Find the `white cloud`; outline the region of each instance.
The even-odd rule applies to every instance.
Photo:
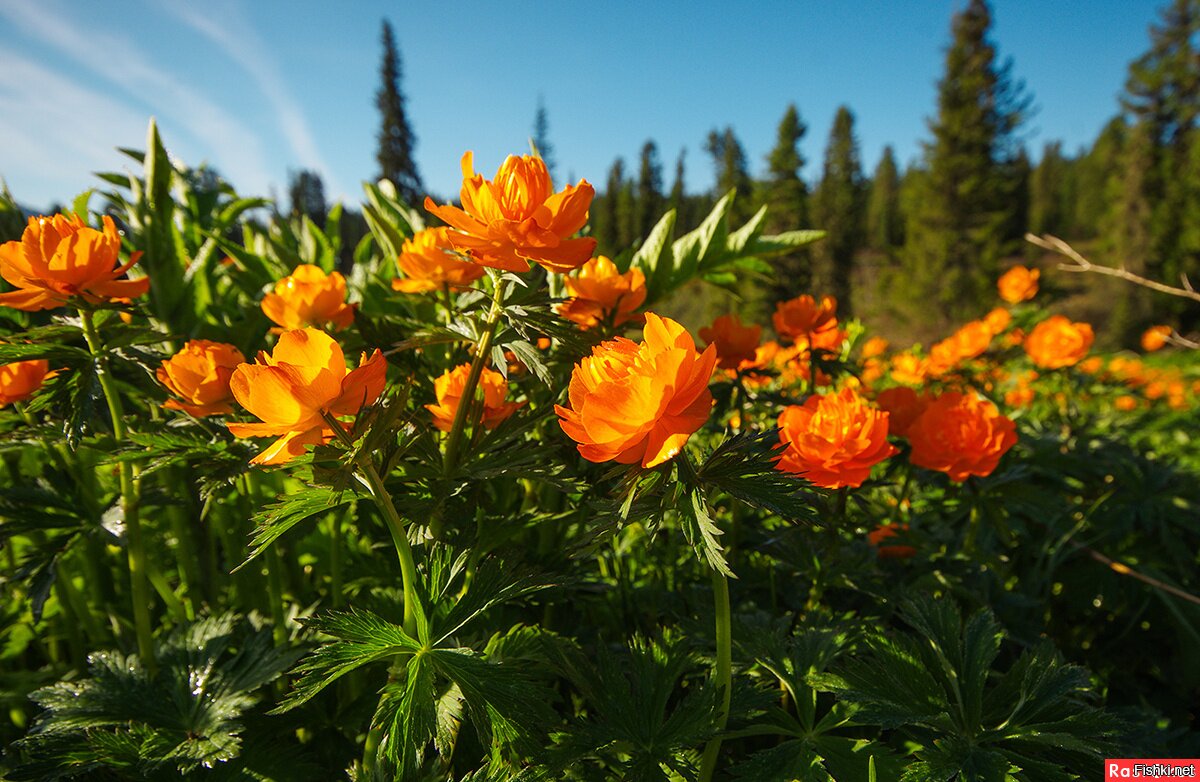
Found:
[[[49,0],[7,0],[0,4],[0,16],[6,16],[24,33],[54,48],[87,68],[91,74],[119,87],[126,95],[126,110],[136,102],[157,116],[168,145],[184,134],[192,140],[190,147],[198,151],[242,189],[252,192],[265,192],[272,181],[263,163],[263,143],[256,133],[224,109],[147,59],[130,40],[94,27],[83,29],[73,24],[71,14]],[[26,138],[41,136],[47,125],[46,121],[32,113],[20,115]],[[73,132],[83,134],[94,132],[96,119],[74,111]],[[139,146],[144,134],[144,128],[136,135],[119,141],[124,145]],[[75,92],[88,91],[75,81]],[[201,160],[186,159],[193,166]]]
[[[266,42],[254,28],[236,0],[205,4],[202,11],[183,0],[169,0],[160,6],[220,47],[228,56],[248,73],[271,105],[294,155],[304,167],[318,171],[324,179],[331,195],[344,197],[345,192],[322,157],[303,111],[286,86],[276,62],[264,53],[270,50]]]

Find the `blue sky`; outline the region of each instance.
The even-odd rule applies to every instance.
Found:
[[[893,144],[902,163],[917,157],[935,101],[952,13],[964,0],[763,0],[742,4],[701,0],[644,3],[609,1],[424,3],[233,0],[111,0],[103,3],[62,0],[0,0],[0,173],[20,202],[40,208],[97,184],[89,172],[125,168],[116,146],[142,147],[148,116],[156,116],[170,153],[189,164],[209,162],[246,194],[283,193],[289,169],[309,167],[323,173],[328,196],[357,202],[362,180],[374,176],[380,20],[391,18],[400,47],[408,115],[418,137],[416,161],[428,188],[445,196],[457,192],[461,152],[473,148],[478,169],[489,176],[507,153],[526,151],[539,95],[547,106],[560,180],[569,174],[602,185],[616,155],[634,163],[645,139],[657,141],[669,186],[675,156],[686,146],[688,190],[709,189],[713,176],[701,144],[710,128],[733,125],[758,175],[788,102],[795,102],[810,130],[802,143],[806,179],[816,179],[833,114],[843,102],[854,112],[865,168],[872,170],[885,144]],[[1045,141],[1060,139],[1069,151],[1089,142],[1116,110],[1128,63],[1145,50],[1160,1],[1096,0],[1086,3],[994,0],[993,38],[1031,94],[1039,111],[1022,131],[1035,157]]]

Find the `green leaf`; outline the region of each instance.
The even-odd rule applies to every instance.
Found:
[[[258,556],[279,537],[297,524],[315,515],[331,511],[351,503],[360,498],[356,493],[346,490],[337,491],[324,487],[309,487],[302,493],[288,496],[256,513],[254,517],[255,529],[250,544],[251,550],[245,561],[233,571],[237,572]]]

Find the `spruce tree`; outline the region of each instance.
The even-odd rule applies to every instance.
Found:
[[[1108,231],[1106,217],[1109,207],[1109,201],[1107,193],[1109,179],[1119,167],[1123,146],[1129,129],[1124,117],[1118,116],[1108,122],[1087,153],[1079,159],[1076,190],[1078,195],[1071,203],[1070,237],[1077,239],[1093,239]]]
[[[405,99],[400,89],[401,63],[392,27],[386,19],[382,24],[383,58],[381,68],[381,85],[376,95],[376,104],[381,116],[381,124],[378,139],[377,161],[380,167],[380,179],[390,180],[395,186],[399,197],[407,204],[417,206],[426,192],[414,160],[415,137],[405,113]]]
[[[635,236],[644,240],[662,215],[664,202],[662,190],[663,184],[662,169],[656,145],[652,140],[647,140],[642,148],[641,153],[636,199],[636,225]]]
[[[924,171],[915,181],[921,188],[906,215],[904,284],[909,302],[928,314],[930,304],[940,305],[944,314],[956,318],[975,311],[981,300],[990,297],[1001,256],[1017,247],[1009,238],[1013,230],[1016,188],[1012,175],[1017,154],[1013,135],[1029,105],[1010,77],[1010,64],[1000,64],[989,36],[991,14],[985,0],[971,0],[965,9],[953,17],[953,42],[947,51],[945,72],[938,86],[938,115],[929,125],[934,138],[924,145]]]
[[[610,167],[604,192],[595,198],[592,211],[593,229],[602,252],[613,255],[623,248],[622,223],[623,216],[619,212],[620,195],[626,184],[623,158],[617,158]]]
[[[324,193],[323,180],[318,172],[303,169],[289,173],[289,184],[288,191],[290,206],[290,216],[295,217],[306,216],[323,229],[328,209]]]
[[[735,199],[730,215],[735,224],[739,225],[754,212],[751,200],[753,183],[747,169],[747,162],[744,150],[731,127],[727,126],[723,132],[719,132],[715,129],[710,132],[705,144],[705,151],[713,158],[716,184],[714,195],[719,198],[731,190],[735,190]]]
[[[686,147],[681,149],[676,159],[673,183],[668,199],[668,208],[677,210],[677,224],[683,221],[682,208],[686,197],[685,190],[685,169]]]
[[[555,177],[556,169],[556,160],[554,154],[554,147],[549,138],[549,129],[548,114],[541,96],[539,96],[534,122],[532,140],[537,151],[547,168],[552,180],[557,181]]]
[[[873,249],[890,255],[903,242],[903,228],[900,207],[900,180],[892,146],[885,146],[870,185],[866,217],[867,229],[866,244]]]
[[[767,178],[762,188],[762,201],[767,205],[766,228],[769,233],[774,233],[810,227],[808,187],[800,175],[806,162],[798,146],[807,130],[795,105],[790,103],[778,127],[776,144],[767,157]],[[777,300],[793,297],[811,287],[811,254],[804,248],[773,259],[777,278],[771,294]]]
[[[856,256],[863,243],[865,231],[865,189],[857,140],[854,135],[854,116],[846,106],[840,106],[837,111],[825,153],[822,178],[816,193],[815,204],[816,221],[827,234],[819,248],[822,261],[823,276],[829,280],[830,291],[838,300],[840,312],[850,316],[852,309],[852,283]]]
[[[1045,143],[1041,159],[1033,171],[1030,182],[1028,230],[1038,236],[1046,233],[1062,236],[1066,222],[1064,212],[1065,202],[1062,190],[1065,180],[1067,164],[1062,155],[1060,142]]]

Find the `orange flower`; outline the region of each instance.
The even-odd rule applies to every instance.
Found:
[[[999,295],[1006,302],[1014,304],[1031,299],[1038,293],[1038,280],[1040,276],[1040,270],[1035,269],[1031,270],[1022,265],[1018,265],[1011,268],[1000,277],[997,283]]]
[[[1153,352],[1158,350],[1166,345],[1172,332],[1172,327],[1165,325],[1157,325],[1149,328],[1141,335],[1141,345],[1143,350],[1147,352]]]
[[[868,478],[872,466],[898,452],[887,440],[889,414],[871,406],[851,388],[844,388],[838,394],[815,395],[809,397],[803,406],[788,406],[779,418],[780,440],[788,445],[777,462],[778,469],[803,476],[816,486],[834,489],[845,486],[858,487]]]
[[[176,354],[162,363],[155,373],[158,381],[174,394],[186,401],[167,400],[163,406],[169,409],[181,410],[197,417],[231,413],[233,396],[230,390],[230,379],[235,368],[245,362],[243,354],[233,345],[205,340],[191,340]]]
[[[910,558],[916,554],[917,550],[912,546],[895,544],[883,545],[884,541],[896,536],[898,531],[907,532],[909,528],[907,524],[878,525],[868,536],[870,543],[877,547],[877,555],[878,559]]]
[[[1062,368],[1076,364],[1086,355],[1094,339],[1092,327],[1085,323],[1072,322],[1064,316],[1056,315],[1048,318],[1037,325],[1025,340],[1024,349],[1036,365],[1048,369]]]
[[[462,208],[437,205],[427,196],[424,207],[455,229],[449,236],[456,249],[467,253],[473,261],[484,266],[516,272],[528,271],[530,261],[537,262],[551,272],[564,273],[580,266],[592,257],[596,244],[595,238],[569,238],[585,225],[595,189],[585,180],[556,194],[546,166],[540,157],[510,155],[500,166],[494,179],[489,181],[474,173],[472,153],[468,151],[462,158],[463,184],[461,190]]]
[[[898,386],[881,391],[876,398],[876,403],[880,408],[889,413],[889,433],[899,436],[907,436],[908,431],[912,424],[921,414],[929,404],[931,398],[926,394],[918,395],[914,390],[906,386]]]
[[[277,282],[272,293],[268,293],[264,298],[261,305],[263,312],[284,331],[329,324],[340,330],[351,324],[354,317],[354,308],[346,302],[347,292],[345,278],[337,271],[327,275],[320,267],[310,264],[302,264],[295,269],[291,275]]]
[[[642,319],[634,313],[645,301],[647,295],[644,272],[634,267],[623,274],[619,273],[615,264],[606,256],[597,256],[580,267],[575,275],[564,277],[564,283],[569,299],[557,307],[557,312],[563,317],[576,323],[583,329],[588,329],[609,318],[614,326],[633,320]]]
[[[956,392],[947,392],[934,399],[908,429],[908,437],[912,447],[910,459],[914,465],[947,473],[952,480],[962,482],[970,475],[987,476],[994,470],[1001,456],[1017,442],[1014,422],[1000,413],[994,404],[975,395]]]
[[[455,255],[449,237],[449,229],[442,227],[422,230],[404,241],[396,265],[405,278],[392,280],[392,289],[406,293],[417,293],[442,290],[444,286],[464,287],[484,276],[484,267],[463,260]]]
[[[102,217],[103,232],[86,226],[78,216],[69,217],[59,214],[52,217],[30,217],[20,242],[12,241],[0,245],[0,276],[19,290],[0,294],[0,305],[26,311],[51,309],[66,305],[75,296],[93,304],[144,295],[149,287],[149,278],[119,280],[139,259],[142,253],[134,251],[128,263],[120,265],[121,238],[113,221],[108,215]]]
[[[438,403],[424,405],[432,413],[435,427],[444,432],[450,431],[470,372],[470,364],[464,364],[444,373],[435,380],[435,392]],[[481,422],[485,428],[492,429],[506,419],[522,405],[518,403],[505,401],[508,391],[508,382],[499,372],[484,368],[479,378],[477,389],[483,392],[481,416],[475,423]]]
[[[48,369],[48,361],[40,359],[36,359],[7,364],[0,367],[0,409],[14,402],[26,400],[41,387],[47,377]]]
[[[1092,356],[1080,362],[1077,366],[1079,370],[1088,374],[1095,374],[1100,371],[1104,363],[1104,359],[1099,356]]]
[[[910,353],[901,353],[893,356],[891,363],[891,378],[897,382],[909,385],[919,385],[924,384],[928,370],[928,361]]]
[[[1130,395],[1124,395],[1117,397],[1114,401],[1114,407],[1119,411],[1128,412],[1137,409],[1140,405],[1139,401],[1134,397]]]
[[[888,340],[877,335],[866,340],[862,347],[861,356],[864,360],[879,356],[886,352],[889,346]]]
[[[643,344],[620,337],[602,343],[576,365],[569,386],[570,408],[555,406],[563,431],[578,444],[579,454],[593,463],[614,460],[626,464],[638,462],[651,468],[676,456],[688,439],[709,417],[713,398],[707,387],[717,359],[716,348],[711,345],[699,354],[690,335],[676,322],[647,312]]]
[[[811,349],[835,353],[848,338],[848,331],[836,327],[811,334]],[[807,350],[810,346],[810,341],[808,337],[802,336],[796,339],[795,346]]]
[[[983,322],[987,325],[993,336],[1000,334],[1011,324],[1012,318],[1011,314],[1008,310],[1001,307],[997,307],[992,310],[984,317]]]
[[[787,301],[777,303],[773,319],[773,325],[778,336],[782,339],[796,340],[837,328],[836,308],[838,302],[831,296],[824,296],[819,303],[810,295],[805,294]]]
[[[738,369],[742,364],[755,362],[762,331],[762,327],[758,325],[745,326],[736,314],[726,314],[716,318],[710,326],[699,329],[699,336],[710,345],[715,345],[718,357],[717,365],[725,369]]]
[[[1032,402],[1035,397],[1035,391],[1031,386],[1025,383],[1020,383],[1019,385],[1005,393],[1004,401],[1007,406],[1015,408],[1026,407]]]
[[[993,332],[986,322],[977,320],[967,323],[948,338],[937,343],[931,348],[928,365],[928,373],[935,376],[940,376],[961,362],[981,355],[989,346],[993,336]]]
[[[277,441],[251,461],[256,464],[281,464],[304,453],[305,446],[329,441],[334,436],[323,415],[327,413],[336,417],[354,415],[365,405],[373,403],[383,391],[387,363],[377,348],[369,358],[363,353],[357,369],[348,372],[343,352],[337,342],[319,329],[306,328],[284,332],[272,353],[259,352],[256,364],[241,364],[233,372],[229,387],[240,405],[264,423],[230,423],[227,427],[235,437],[280,437]]]

